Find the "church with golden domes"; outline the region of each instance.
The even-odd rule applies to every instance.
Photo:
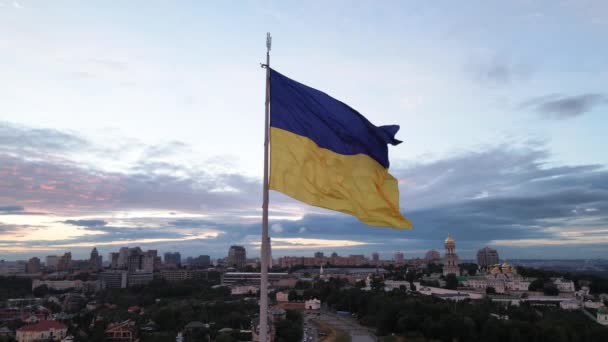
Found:
[[[508,264],[506,260],[501,264],[497,264],[489,268],[489,273],[492,274],[498,274],[500,273],[508,275],[513,275],[517,274],[517,272],[515,268],[509,264]]]
[[[530,284],[534,279],[526,278],[523,277],[518,274],[516,268],[509,264],[508,264],[506,260],[501,264],[497,264],[487,267],[488,271],[485,275],[481,273],[477,276],[473,276],[467,277],[467,280],[463,281],[463,285],[468,288],[484,290],[488,287],[494,288],[497,293],[502,293],[515,291],[520,292],[527,291]]]
[[[443,274],[446,275],[451,274],[460,275],[459,262],[458,256],[455,251],[456,246],[454,241],[450,233],[444,242],[445,250],[443,270]]]

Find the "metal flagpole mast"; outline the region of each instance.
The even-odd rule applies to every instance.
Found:
[[[269,241],[268,236],[268,218],[269,196],[269,144],[270,106],[270,63],[271,37],[270,33],[267,33],[266,45],[267,49],[266,64],[262,66],[266,68],[266,88],[265,111],[265,129],[264,152],[264,165],[263,188],[263,217],[262,226],[261,249],[261,268],[260,299],[259,304],[260,308],[259,321],[259,332],[260,342],[268,342],[268,256]]]

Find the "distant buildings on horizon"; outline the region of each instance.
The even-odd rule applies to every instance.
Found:
[[[43,272],[68,272],[72,270],[79,270],[98,271],[107,268],[111,270],[125,270],[131,273],[153,272],[161,268],[178,268],[184,265],[191,267],[206,268],[213,266],[233,268],[238,271],[259,267],[260,258],[247,258],[247,252],[245,247],[241,245],[231,245],[224,258],[211,259],[209,255],[190,256],[183,259],[181,253],[169,251],[165,252],[161,260],[157,250],[143,250],[139,247],[122,247],[116,252],[109,253],[108,259],[105,263],[96,247],[92,248],[88,259],[74,260],[71,252],[67,252],[62,255],[49,255],[44,258],[44,262],[38,257],[33,257],[28,260],[8,261],[0,260],[0,275],[15,274],[35,274]],[[270,268],[275,265],[280,267],[333,265],[338,266],[360,266],[364,265],[381,266],[392,264],[408,264],[416,266],[432,263],[444,265],[445,274],[453,273],[461,262],[470,262],[477,263],[480,268],[487,268],[500,263],[500,258],[497,250],[486,246],[477,251],[475,260],[461,260],[456,253],[456,245],[450,234],[444,242],[445,253],[443,257],[435,248],[426,252],[423,258],[413,258],[407,259],[404,251],[384,252],[385,260],[380,252],[376,251],[367,256],[360,254],[338,255],[335,251],[328,256],[322,251],[314,252],[313,257],[301,256],[283,256],[273,260],[272,254],[268,255]],[[523,259],[515,264],[544,268],[548,265],[557,270],[570,270],[574,261],[542,260]]]
[[[246,251],[245,247],[237,245],[232,245],[229,249],[227,258],[225,260],[225,264],[229,267],[233,267],[239,270],[244,269],[247,260],[246,255]]]
[[[481,267],[488,267],[494,265],[499,264],[499,257],[498,252],[494,249],[490,248],[486,246],[478,251],[477,254],[477,264]]]

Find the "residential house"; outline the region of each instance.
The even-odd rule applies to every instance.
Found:
[[[315,298],[314,299],[306,300],[305,303],[305,309],[312,310],[319,310],[321,307],[321,301]]]
[[[138,331],[134,321],[126,320],[127,321],[116,323],[112,323],[106,328],[105,333],[107,341],[112,342],[134,342],[138,341],[137,334]]]
[[[45,320],[31,325],[27,325],[17,329],[16,334],[16,338],[18,342],[32,342],[41,340],[60,341],[67,335],[67,326],[61,322],[49,320]]]
[[[608,326],[608,309],[604,307],[601,308],[597,310],[597,322],[603,325]]]
[[[577,300],[573,299],[571,300],[561,301],[559,305],[561,306],[559,307],[565,310],[576,310],[580,308],[580,302]]]

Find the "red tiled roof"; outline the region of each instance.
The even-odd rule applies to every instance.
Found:
[[[46,320],[39,322],[35,324],[24,326],[20,328],[17,329],[17,331],[27,331],[34,332],[46,331],[52,329],[67,329],[66,325],[58,321]]]

